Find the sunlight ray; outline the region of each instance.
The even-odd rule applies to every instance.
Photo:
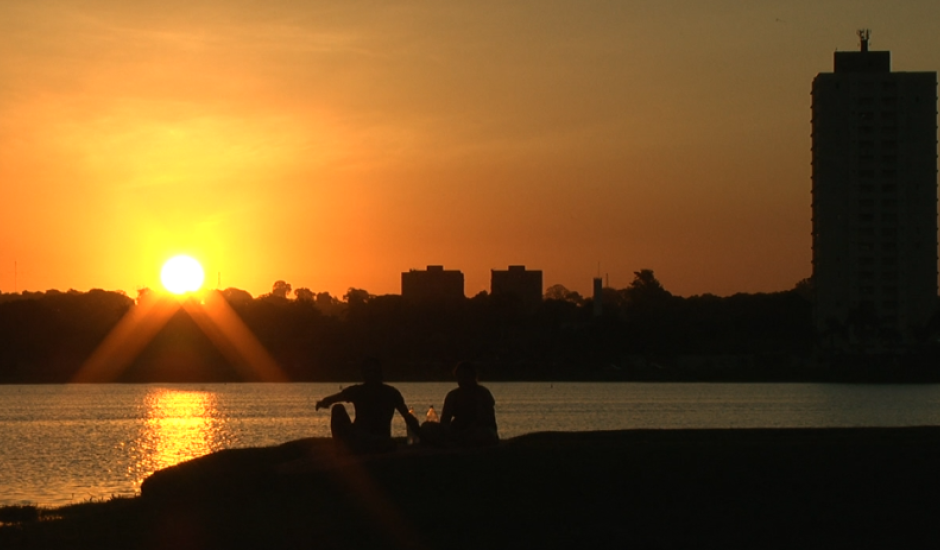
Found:
[[[288,378],[282,369],[233,310],[222,295],[216,291],[205,293],[203,303],[191,295],[182,301],[161,296],[146,295],[138,304],[130,309],[72,378],[72,382],[103,383],[116,381],[133,362],[180,308],[184,309],[210,341],[236,370],[242,381],[287,382]]]
[[[72,378],[72,382],[111,382],[117,380],[120,375],[136,358],[179,308],[178,303],[147,293],[135,306],[131,307],[125,315],[81,367]]]
[[[282,369],[233,310],[223,296],[216,291],[206,293],[204,301],[200,303],[193,299],[184,301],[182,306],[222,354],[236,369],[242,380],[249,381],[284,382],[289,380]]]

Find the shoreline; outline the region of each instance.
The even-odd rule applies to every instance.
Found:
[[[918,353],[819,353],[803,354],[787,352],[771,353],[718,353],[696,354],[668,353],[629,354],[605,360],[591,359],[577,362],[528,360],[506,361],[477,361],[483,380],[490,382],[611,382],[820,383],[915,384],[940,384],[940,349]],[[343,369],[332,368],[318,376],[301,376],[277,381],[252,380],[236,377],[214,377],[208,373],[190,372],[185,376],[160,376],[153,372],[151,376],[73,382],[70,378],[0,379],[0,385],[98,383],[139,384],[166,383],[338,383],[358,380],[355,368]],[[388,360],[383,367],[386,382],[453,382],[453,363],[446,361],[404,361]]]
[[[632,430],[601,432],[539,432],[505,440],[494,448],[461,450],[403,449],[394,453],[364,457],[349,456],[330,439],[315,438],[292,441],[277,446],[220,451],[155,473],[143,484],[139,497],[73,505],[48,511],[61,519],[25,522],[0,528],[2,548],[252,548],[473,548],[566,547],[612,543],[643,548],[700,547],[860,548],[937,546],[940,484],[940,427],[899,428],[734,429],[730,430]]]

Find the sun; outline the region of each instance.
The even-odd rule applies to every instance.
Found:
[[[203,284],[205,275],[202,267],[196,259],[186,255],[179,255],[173,257],[166,261],[161,270],[161,281],[166,289],[171,293],[180,295],[190,292],[194,292],[199,290]]]

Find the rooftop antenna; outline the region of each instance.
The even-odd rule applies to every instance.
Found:
[[[861,43],[861,52],[869,52],[870,29],[858,29],[857,34]]]

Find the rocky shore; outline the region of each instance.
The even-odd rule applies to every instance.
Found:
[[[393,453],[364,457],[351,456],[329,439],[304,439],[266,448],[224,450],[156,473],[143,483],[140,497],[76,505],[16,518],[7,511],[6,525],[0,529],[0,548],[186,549],[191,548],[403,548],[426,549],[634,547],[638,548],[937,548],[940,543],[940,427],[881,429],[663,430],[529,434],[508,440],[491,449],[443,450],[404,447]]]

